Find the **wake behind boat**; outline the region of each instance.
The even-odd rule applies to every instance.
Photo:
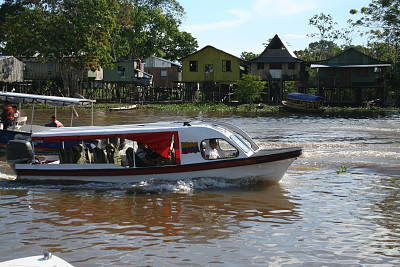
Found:
[[[208,122],[191,122],[189,123],[160,123],[133,125],[74,127],[59,128],[32,134],[33,143],[19,140],[11,141],[7,147],[7,161],[15,171],[17,179],[24,180],[103,182],[131,183],[144,181],[157,180],[169,181],[209,177],[214,178],[234,179],[253,178],[258,181],[276,182],[280,181],[290,165],[302,153],[302,149],[297,147],[276,149],[262,149],[244,132],[231,124]],[[63,144],[64,148],[60,149],[58,156],[51,158],[34,153],[34,147],[43,141],[59,142]],[[146,156],[152,165],[143,164],[144,158],[142,148],[144,143],[153,152],[154,158]],[[81,144],[69,147],[66,142],[77,141]]]

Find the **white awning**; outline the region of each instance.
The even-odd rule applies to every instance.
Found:
[[[51,96],[41,95],[29,94],[9,92],[0,92],[0,100],[7,101],[16,103],[35,104],[44,104],[54,106],[58,106],[81,105],[87,105],[96,102],[96,100],[87,99],[81,98],[75,98],[65,97]]]

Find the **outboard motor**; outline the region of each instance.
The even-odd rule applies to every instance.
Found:
[[[25,140],[12,140],[7,144],[6,151],[6,159],[8,164],[14,169],[16,163],[26,163],[31,162],[34,160],[34,156],[32,146],[30,142]]]

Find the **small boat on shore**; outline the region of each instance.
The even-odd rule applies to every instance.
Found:
[[[282,103],[283,107],[289,110],[294,111],[306,113],[320,113],[324,112],[323,105],[323,97],[319,96],[301,93],[288,93],[287,96],[287,100],[282,101]]]
[[[274,182],[280,181],[288,168],[296,158],[302,154],[302,149],[298,147],[273,149],[261,149],[246,133],[235,126],[225,123],[203,122],[188,122],[182,123],[157,123],[134,125],[71,127],[58,128],[32,134],[32,142],[19,140],[11,141],[7,147],[7,161],[15,172],[18,180],[47,181],[111,182],[122,183],[130,183],[155,180],[168,181],[202,178],[220,178],[232,180],[251,178],[257,181]],[[50,158],[35,153],[35,147],[38,143],[47,141],[62,143],[63,148]],[[160,161],[153,161],[155,165],[143,165],[138,155],[138,148],[140,144],[144,144],[155,153]],[[216,144],[212,149],[216,155],[213,160],[208,153],[212,144]],[[66,144],[72,140],[80,144],[71,146]]]
[[[133,105],[125,106],[121,107],[109,108],[110,111],[119,111],[132,110],[137,108],[139,106],[135,104]]]

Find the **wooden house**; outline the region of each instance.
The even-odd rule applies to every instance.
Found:
[[[103,82],[116,82],[129,83],[143,86],[147,86],[151,85],[152,79],[151,75],[144,72],[144,64],[139,60],[124,60],[115,62],[113,68],[107,68],[103,69]]]
[[[25,67],[23,75],[25,81],[36,81],[43,80],[41,81],[52,80],[62,80],[61,69],[60,64],[52,62],[40,62],[37,58],[33,57],[23,58],[21,60],[25,63]]]
[[[13,56],[10,56],[0,55],[0,83],[10,83],[23,82],[23,72],[25,65],[22,61]]]
[[[256,75],[261,77],[263,81],[268,81],[265,97],[265,101],[269,103],[280,103],[284,88],[285,81],[300,81],[305,71],[306,63],[298,58],[287,44],[280,39],[278,35],[275,35],[260,56],[250,61],[250,71],[252,75]]]
[[[350,48],[340,54],[326,60],[311,63],[311,68],[316,68],[318,73],[318,86],[319,94],[325,97],[325,100],[334,104],[352,104],[359,105],[365,102],[378,99],[384,105],[387,98],[387,94],[385,86],[383,69],[392,65],[379,61],[352,48]]]
[[[242,74],[247,71],[247,66],[245,61],[235,56],[211,46],[206,46],[200,50],[181,59],[183,76],[182,79],[185,89],[185,100],[194,100],[200,96],[202,101],[228,101],[234,86],[241,77]]]
[[[180,99],[180,90],[182,78],[181,64],[172,61],[157,57],[153,56],[144,59],[144,71],[152,75],[153,79],[152,88],[153,100],[175,100]]]

